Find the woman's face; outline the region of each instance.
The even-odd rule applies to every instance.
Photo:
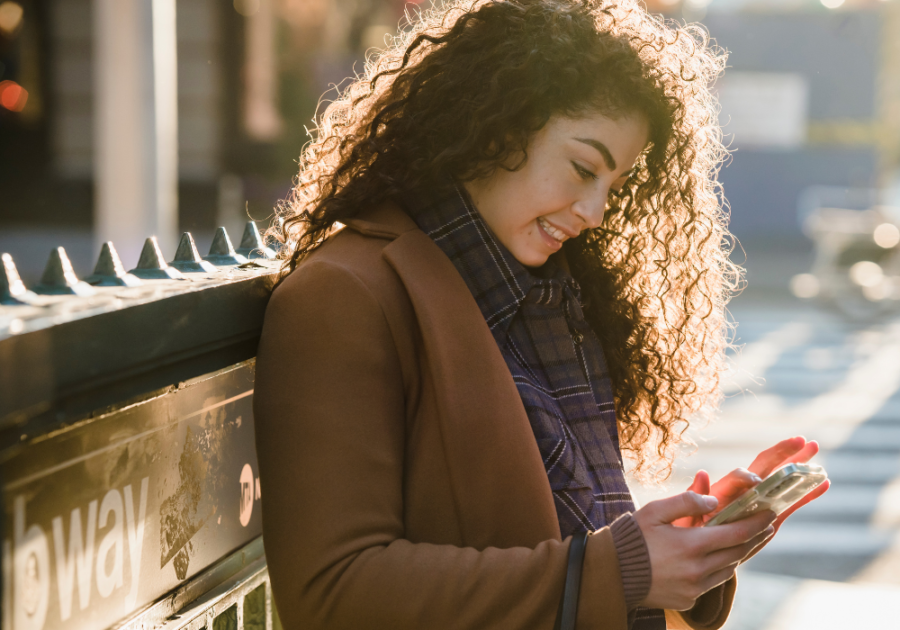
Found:
[[[498,169],[490,177],[464,184],[478,210],[495,235],[521,264],[532,267],[542,266],[551,254],[561,249],[563,242],[578,235],[582,230],[599,226],[602,221],[609,193],[622,185],[649,138],[647,121],[641,116],[625,116],[615,119],[596,113],[577,118],[553,117],[534,137],[527,148],[528,160],[517,172]]]

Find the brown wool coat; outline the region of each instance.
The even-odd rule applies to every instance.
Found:
[[[525,411],[504,360],[472,296],[450,261],[398,206],[385,205],[364,213],[317,251],[275,290],[268,308],[258,355],[254,407],[263,501],[264,540],[274,595],[285,629],[552,629],[562,592],[569,540],[561,541],[555,507],[544,467]],[[607,527],[588,538],[578,614],[578,629],[625,630],[627,615],[614,543]],[[717,628],[724,622],[735,589],[733,580],[718,595],[707,626],[669,615],[676,627]]]

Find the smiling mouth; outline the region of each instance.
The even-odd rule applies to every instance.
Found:
[[[547,234],[555,240],[561,243],[570,238],[565,233],[549,224],[543,217],[539,217],[538,222]]]

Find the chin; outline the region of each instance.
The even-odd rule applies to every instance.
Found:
[[[544,265],[549,258],[549,255],[530,251],[519,254],[514,253],[514,256],[518,262],[527,267],[540,267]]]

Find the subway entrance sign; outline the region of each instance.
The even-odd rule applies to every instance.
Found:
[[[261,491],[256,460],[252,406],[255,354],[265,308],[279,266],[250,225],[238,254],[220,234],[202,265],[195,248],[167,265],[153,242],[132,274],[126,273],[114,250],[105,247],[93,277],[76,279],[61,250],[54,250],[41,284],[25,288],[15,273],[14,261],[4,255],[0,291],[0,491],[2,495],[2,630],[31,630],[131,628],[277,628],[261,539]]]

